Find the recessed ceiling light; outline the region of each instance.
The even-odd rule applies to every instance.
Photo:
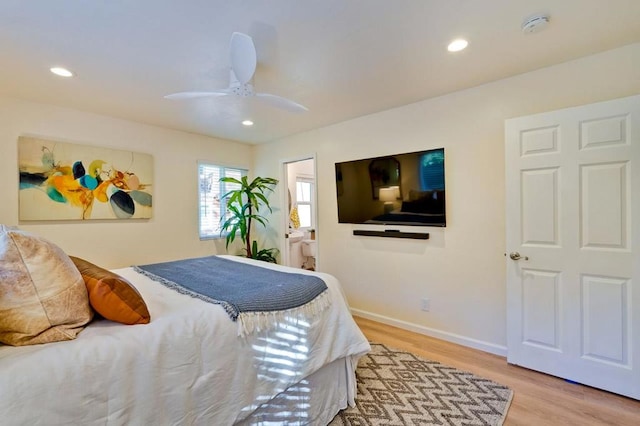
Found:
[[[244,126],[251,126],[255,123],[253,121],[249,120],[246,120],[242,121],[242,123]]]
[[[72,72],[65,68],[59,67],[53,67],[49,70],[53,73],[59,76],[66,77],[72,77],[74,74]]]
[[[448,51],[451,52],[456,52],[460,51],[464,49],[468,46],[468,42],[466,40],[462,39],[457,39],[453,41],[448,45]]]

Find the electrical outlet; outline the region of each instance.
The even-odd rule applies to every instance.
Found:
[[[422,298],[421,301],[421,310],[424,311],[430,311],[430,299],[426,298]]]

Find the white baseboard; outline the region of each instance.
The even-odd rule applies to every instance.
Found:
[[[417,333],[436,338],[486,352],[505,357],[507,356],[507,347],[447,332],[388,317],[381,315],[357,309],[351,308],[352,315],[368,319]]]

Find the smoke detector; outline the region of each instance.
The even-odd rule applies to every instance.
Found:
[[[545,15],[534,15],[526,20],[522,25],[522,31],[526,34],[538,32],[544,29],[548,25],[549,21],[549,16]]]

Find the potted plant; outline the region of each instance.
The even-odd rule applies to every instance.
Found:
[[[276,256],[278,252],[277,248],[258,249],[257,241],[251,239],[252,223],[256,221],[266,227],[268,219],[260,214],[260,210],[263,206],[272,212],[269,202],[265,194],[272,191],[278,183],[278,179],[257,177],[250,183],[245,175],[241,180],[224,176],[221,181],[238,185],[240,187],[223,194],[222,199],[226,199],[227,214],[226,219],[221,227],[221,233],[226,231],[226,248],[239,236],[245,246],[246,257],[273,263],[276,263]]]

